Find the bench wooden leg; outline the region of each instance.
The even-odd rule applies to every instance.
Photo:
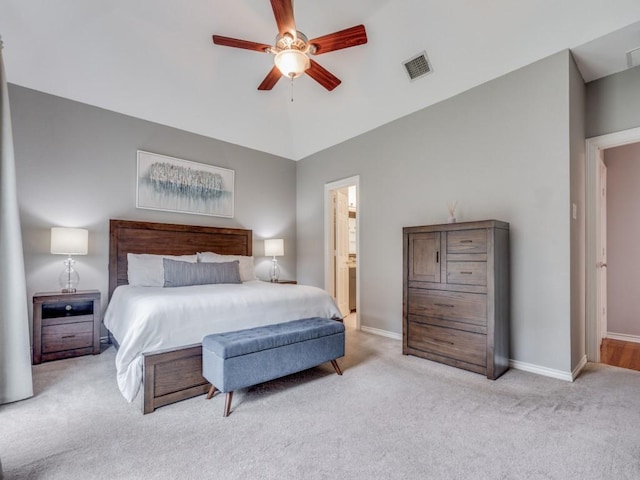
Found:
[[[231,391],[232,392],[227,392],[226,396],[225,405],[224,415],[222,416],[227,417],[229,414],[232,400],[233,392]]]
[[[337,362],[337,360],[333,359],[335,360],[331,360],[331,364],[332,364],[335,370],[338,375],[342,375],[342,372]]]
[[[216,391],[216,387],[213,385],[212,384],[207,395],[206,399],[209,400],[213,397]]]

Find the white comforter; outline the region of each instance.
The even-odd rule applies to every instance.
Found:
[[[199,343],[208,334],[235,330],[317,316],[331,318],[342,318],[332,297],[323,290],[315,287],[251,281],[240,284],[219,284],[171,288],[120,286],[115,290],[105,315],[104,323],[120,345],[116,356],[117,382],[124,397],[130,402],[136,397],[142,381],[142,353]]]

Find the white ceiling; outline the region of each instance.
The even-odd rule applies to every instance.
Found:
[[[256,89],[273,64],[270,54],[212,45],[212,33],[263,43],[272,43],[277,32],[269,0],[0,0],[0,33],[4,42],[3,53],[8,82],[296,160],[420,109],[564,49],[574,49],[582,74],[589,80],[626,68],[626,50],[640,46],[640,0],[297,0],[294,6],[297,28],[311,38],[363,23],[367,28],[368,44],[313,58],[343,81],[330,93],[306,75],[294,81],[292,103],[290,82],[282,78],[271,92]],[[435,72],[410,83],[401,63],[424,49],[427,53]],[[623,34],[604,37],[605,46],[594,40],[624,28]],[[618,59],[612,67],[601,58]]]

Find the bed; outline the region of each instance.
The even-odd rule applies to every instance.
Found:
[[[322,316],[339,319],[340,313],[331,297],[319,288],[305,286],[273,284],[256,280],[246,281],[239,284],[226,284],[187,286],[175,288],[129,286],[127,254],[180,255],[193,255],[199,252],[214,252],[218,254],[252,256],[252,230],[116,220],[110,220],[109,290],[109,303],[104,321],[113,342],[117,347],[116,363],[119,388],[128,401],[141,394],[143,413],[150,413],[159,407],[206,393],[209,384],[202,376],[202,355],[201,340],[207,334],[275,323],[311,316]]]

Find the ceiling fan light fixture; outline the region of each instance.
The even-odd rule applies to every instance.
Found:
[[[310,66],[310,60],[304,52],[296,49],[285,49],[287,50],[282,50],[276,54],[274,61],[275,65],[283,75],[289,78],[296,78],[302,75]]]

